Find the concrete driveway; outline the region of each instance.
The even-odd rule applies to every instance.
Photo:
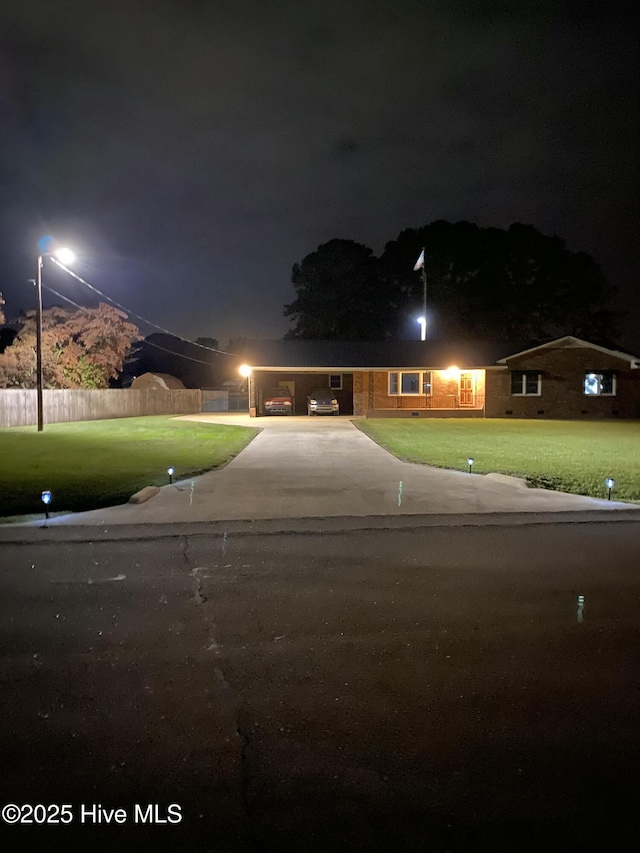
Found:
[[[519,481],[492,475],[485,476],[440,469],[399,461],[356,428],[351,417],[270,417],[251,419],[246,415],[203,414],[187,416],[183,419],[216,424],[237,424],[263,428],[254,441],[223,469],[163,487],[158,495],[142,505],[126,505],[51,519],[51,524],[128,524],[288,518],[318,518],[336,516],[380,516],[463,513],[539,512],[630,509],[632,505],[524,487]]]

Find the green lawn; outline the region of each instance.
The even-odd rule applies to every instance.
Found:
[[[176,420],[169,416],[157,416],[47,425],[41,434],[34,427],[0,429],[0,516],[9,516],[42,511],[41,492],[47,488],[53,492],[51,511],[69,510],[79,511],[126,502],[133,493],[146,485],[165,485],[168,481],[167,466],[175,467],[174,481],[221,466],[240,452],[257,433],[256,429],[232,425],[218,425]]]
[[[534,486],[596,497],[606,497],[605,479],[610,476],[616,481],[612,497],[623,500],[640,502],[640,421],[602,422],[542,421],[483,419],[434,419],[414,421],[406,419],[374,419],[356,422],[360,429],[400,459],[453,469],[467,470],[467,457],[474,458],[473,473],[499,472],[524,477]]]

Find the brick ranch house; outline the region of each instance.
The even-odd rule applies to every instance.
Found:
[[[640,418],[640,358],[569,336],[506,355],[500,345],[426,341],[363,343],[327,341],[269,340],[247,342],[242,359],[252,368],[249,380],[250,414],[262,416],[264,395],[272,388],[285,385],[292,392],[295,414],[307,414],[307,397],[314,387],[332,387],[342,414],[369,417],[463,417],[580,419],[599,418]]]

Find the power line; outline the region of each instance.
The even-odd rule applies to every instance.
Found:
[[[52,256],[51,259],[55,264],[77,280],[122,310],[132,315],[143,322],[186,343],[218,354],[238,357],[236,354],[209,347],[186,339],[181,336],[177,335],[169,330],[156,324],[113,299],[99,290]]]
[[[194,358],[172,350],[150,341],[143,339],[142,342],[145,345],[151,346],[178,357],[209,366],[215,366],[212,362],[208,362]],[[46,289],[60,298],[65,300],[78,309],[83,311],[88,310],[49,286],[43,283],[42,286]],[[185,342],[191,344],[192,342],[187,341]],[[136,346],[135,342],[132,346]]]
[[[54,294],[59,297],[65,300],[78,309],[83,311],[88,310],[84,307],[79,305],[75,302],[69,298],[58,292],[46,284],[42,283],[42,287],[46,289]]]

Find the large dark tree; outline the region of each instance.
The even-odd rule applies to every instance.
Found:
[[[532,226],[514,224],[507,229],[483,228],[470,223],[437,221],[421,228],[406,230],[388,244],[378,260],[368,248],[345,240],[331,240],[294,267],[292,278],[298,297],[284,312],[297,323],[287,337],[359,340],[412,337],[419,333],[415,320],[422,312],[422,279],[413,267],[424,245],[428,286],[427,310],[430,336],[442,339],[496,339],[518,343],[539,341],[571,333],[603,344],[617,342],[619,316],[613,309],[614,294],[598,265],[589,255],[569,251],[561,238],[543,235]]]
[[[437,221],[420,229],[403,231],[395,241],[388,243],[380,260],[389,291],[398,307],[399,324],[419,311],[422,304],[422,282],[411,266],[425,246],[428,289],[428,313],[433,331],[439,337],[499,339],[517,342],[543,340],[571,333],[595,341],[614,342],[618,337],[618,316],[613,308],[614,293],[597,263],[588,254],[571,252],[561,238],[543,235],[532,226],[515,224],[506,229],[482,228],[467,222],[452,223]]]
[[[291,338],[353,340],[378,340],[389,336],[389,320],[386,307],[380,303],[383,296],[383,283],[380,264],[369,247],[349,240],[334,239],[318,248],[293,267],[292,282],[296,291],[296,299],[285,307],[285,313],[295,325],[285,337]]]

